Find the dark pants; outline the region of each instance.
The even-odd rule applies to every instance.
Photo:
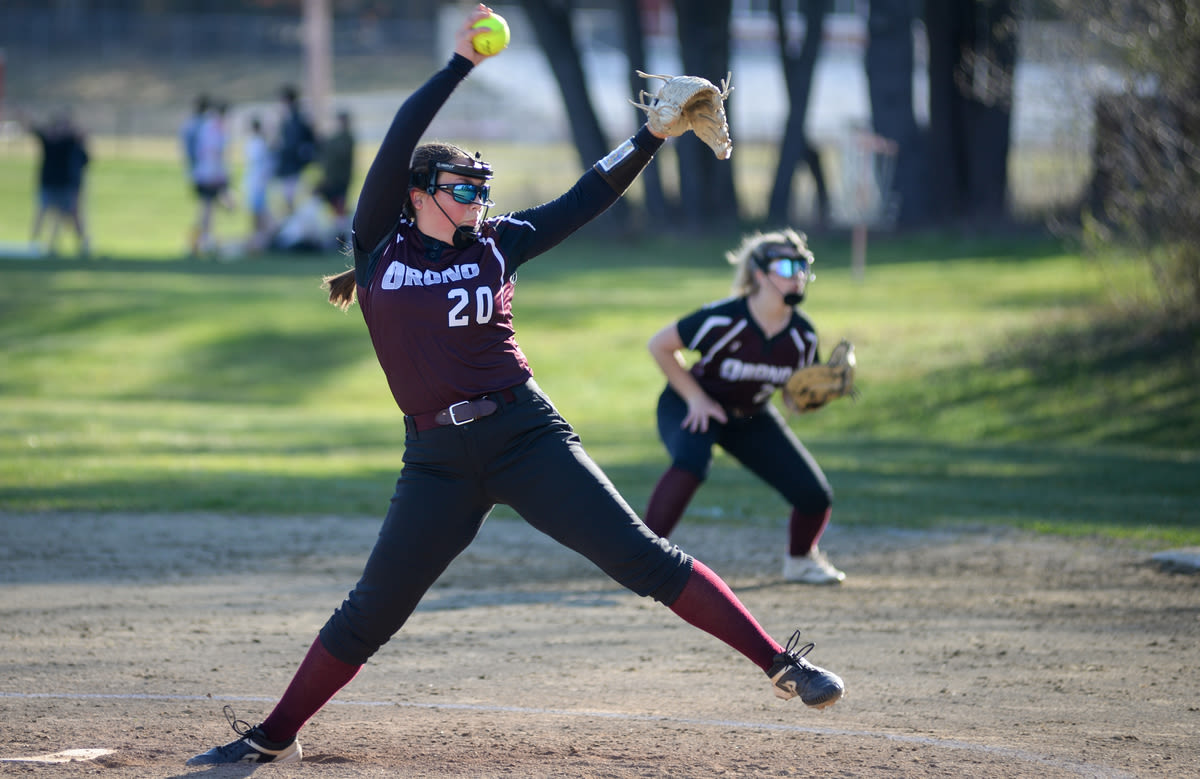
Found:
[[[361,665],[402,627],[427,591],[455,557],[470,544],[495,504],[507,504],[534,527],[588,558],[613,579],[637,594],[671,605],[684,589],[691,572],[692,558],[648,529],[583,449],[578,437],[532,380],[514,389],[515,403],[494,395],[499,411],[462,426],[447,426],[419,432],[409,424],[403,467],[385,522],[358,584],[321,630],[322,643],[339,661]]]
[[[694,433],[680,427],[687,411],[686,402],[669,386],[659,398],[657,417],[660,436],[670,455],[674,466],[687,471],[704,481],[709,473],[715,443],[780,494],[802,516],[820,516],[831,507],[833,498],[832,488],[815,460],[790,429],[774,406],[768,403],[752,416],[732,418],[725,424],[710,419],[707,433]]]

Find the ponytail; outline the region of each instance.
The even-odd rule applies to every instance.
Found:
[[[322,277],[322,288],[329,290],[328,299],[331,304],[345,312],[355,302],[356,294],[356,284],[355,270],[351,268],[338,274]]]

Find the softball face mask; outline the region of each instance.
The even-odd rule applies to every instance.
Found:
[[[494,203],[490,199],[490,185],[484,184],[494,176],[490,164],[475,158],[465,163],[436,162],[432,174],[413,174],[413,185],[424,190],[433,197],[433,202],[448,220],[455,222],[436,199],[436,195],[439,190],[449,192],[456,203],[463,205],[476,204],[482,206],[474,225],[469,227],[455,223],[452,245],[461,251],[478,241],[478,224],[486,218],[487,212]],[[437,184],[438,175],[443,172],[455,174],[482,180],[479,184],[456,182],[449,184]]]
[[[777,275],[786,279],[798,279],[802,286],[799,291],[782,293],[785,304],[793,307],[804,301],[806,286],[816,277],[811,271],[811,265],[807,258],[798,255],[795,248],[789,245],[769,245],[756,250],[754,256],[755,263],[764,273]],[[778,289],[775,284],[772,280],[770,284]]]

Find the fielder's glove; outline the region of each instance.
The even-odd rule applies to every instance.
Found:
[[[729,159],[733,151],[723,103],[733,88],[729,85],[731,73],[722,82],[719,88],[703,77],[652,75],[638,70],[638,76],[659,79],[665,83],[652,99],[643,89],[638,96],[642,102],[629,101],[636,107],[646,112],[648,126],[653,132],[670,137],[681,135],[690,130],[712,149],[717,159]]]
[[[857,398],[854,380],[856,361],[853,344],[844,339],[833,350],[825,363],[812,365],[799,369],[792,374],[784,385],[782,394],[785,405],[793,412],[800,413],[816,410],[832,400],[848,395]]]

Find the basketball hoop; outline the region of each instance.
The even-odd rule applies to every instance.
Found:
[[[836,223],[851,230],[852,244],[852,271],[857,279],[864,276],[867,233],[869,229],[890,229],[894,226],[899,208],[899,197],[891,188],[899,146],[896,142],[856,125],[845,132],[839,145],[839,189],[833,207],[833,217]]]

